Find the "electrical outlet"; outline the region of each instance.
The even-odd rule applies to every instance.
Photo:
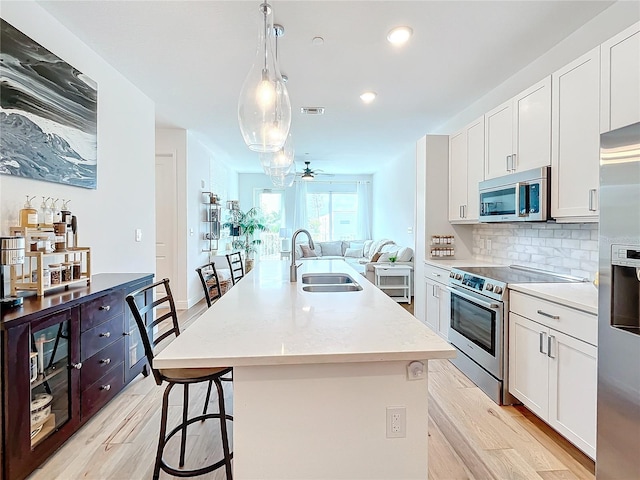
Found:
[[[406,438],[406,407],[386,407],[386,438]]]

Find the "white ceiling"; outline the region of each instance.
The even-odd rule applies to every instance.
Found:
[[[531,62],[614,2],[606,1],[272,1],[275,22],[284,25],[286,34],[277,41],[281,71],[289,76],[288,88],[293,110],[292,131],[299,171],[304,160],[311,160],[311,166],[332,173],[373,173],[381,165],[414,147],[416,139],[438,126]],[[244,78],[252,64],[256,48],[258,1],[122,1],[92,0],[63,1],[41,0],[37,2],[156,102],[157,125],[184,128],[196,134],[222,160],[240,172],[260,172],[257,154],[249,151],[242,140],[237,121],[237,100]],[[415,32],[408,45],[397,49],[386,41],[386,33],[396,25],[410,25]],[[326,110],[324,117],[300,115],[301,106],[324,106]],[[358,97],[365,90],[377,91],[378,99],[367,106]],[[323,46],[315,46],[310,42],[315,35],[325,38]]]

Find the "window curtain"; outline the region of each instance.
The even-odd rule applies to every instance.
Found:
[[[357,238],[363,240],[372,239],[370,216],[370,206],[369,183],[364,181],[359,181],[357,184]]]
[[[307,228],[307,209],[306,205],[307,189],[307,181],[301,180],[296,182],[295,193],[294,227],[294,231],[301,228]]]

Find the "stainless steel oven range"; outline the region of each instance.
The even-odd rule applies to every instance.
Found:
[[[493,400],[500,405],[510,405],[518,401],[508,393],[508,321],[508,288],[509,284],[530,283],[561,283],[583,281],[583,279],[555,274],[536,269],[513,265],[512,266],[455,268],[451,270],[449,282],[451,315],[449,335],[449,340],[460,353],[451,361]]]

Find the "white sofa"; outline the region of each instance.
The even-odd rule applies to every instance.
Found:
[[[315,248],[312,252],[305,241],[296,245],[295,252],[296,259],[315,259],[342,259],[373,283],[375,282],[374,264],[379,263],[389,263],[389,257],[395,255],[397,264],[405,264],[413,266],[413,250],[409,247],[404,247],[396,244],[393,240],[386,239],[378,240],[343,241],[321,242],[314,242]]]

